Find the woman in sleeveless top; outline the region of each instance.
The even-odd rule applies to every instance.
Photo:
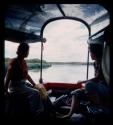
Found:
[[[34,113],[40,114],[44,109],[42,100],[38,90],[36,89],[35,88],[36,83],[34,82],[28,73],[28,69],[25,59],[27,57],[29,53],[29,45],[26,43],[22,43],[18,46],[17,53],[17,57],[11,60],[8,66],[7,75],[6,73],[5,82],[4,90],[5,88],[5,93],[11,93],[26,94],[29,101],[31,112]],[[31,87],[26,84],[26,80],[28,80],[31,84],[32,87]]]

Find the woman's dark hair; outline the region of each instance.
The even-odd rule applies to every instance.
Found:
[[[101,59],[103,54],[103,45],[101,44],[89,44],[89,48],[90,52],[94,54],[97,58]]]
[[[26,53],[29,49],[29,45],[28,44],[24,42],[25,43],[20,43],[19,47],[18,45],[17,53],[18,55],[22,55],[26,54]]]

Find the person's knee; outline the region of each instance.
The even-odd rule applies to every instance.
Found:
[[[39,97],[40,97],[40,94],[38,90],[33,89],[32,91],[32,95]]]
[[[32,97],[36,98],[40,98],[40,96],[39,91],[32,88],[28,88],[27,91],[29,97],[32,98],[30,97],[34,98]]]
[[[88,82],[85,86],[85,91],[88,93],[93,93],[97,92],[98,88],[98,87],[97,83],[92,82]]]

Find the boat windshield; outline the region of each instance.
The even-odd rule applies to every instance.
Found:
[[[67,19],[63,19],[59,20],[53,21],[46,25],[43,32],[43,38],[44,36],[47,40],[45,44],[44,45],[43,55],[43,59],[47,61],[47,62],[51,64],[51,66],[49,69],[43,70],[43,79],[44,81],[55,82],[68,82],[74,83],[78,81],[79,80],[86,80],[87,68],[87,60],[88,46],[87,41],[89,36],[89,32],[87,27],[82,23],[79,21]],[[89,78],[95,77],[94,76],[94,71],[91,58],[90,59],[90,63]]]

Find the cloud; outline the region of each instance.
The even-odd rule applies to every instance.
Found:
[[[72,4],[63,4],[65,5],[61,5],[65,7],[63,8],[66,14],[66,16],[69,16],[75,17],[76,14],[76,17],[80,17],[78,18],[83,17],[84,17],[84,13],[80,8],[81,5],[79,4],[73,4],[73,7]],[[70,14],[71,14],[72,15],[70,15]]]
[[[17,56],[16,52],[17,50],[17,46],[18,48],[19,43],[15,43],[10,41],[5,41],[5,57],[13,58]],[[28,58],[40,58],[40,43],[38,42],[36,43],[32,43],[28,44],[30,45],[30,50]]]
[[[46,37],[47,41],[48,42],[44,43],[44,48],[43,52],[44,60],[51,61],[86,61],[87,55],[87,46],[88,32],[87,28],[82,25],[80,24],[82,23],[72,20],[65,20],[61,21],[53,22],[47,25],[44,31],[44,37]],[[39,58],[40,60],[41,43],[37,42],[38,43],[30,43],[30,50],[28,58]],[[16,43],[6,41],[5,50],[5,57],[12,57],[16,56],[16,51],[18,44]]]
[[[17,46],[20,44],[8,41],[5,41],[5,53],[4,51],[5,57],[10,57],[14,58],[16,55]]]
[[[87,46],[88,34],[88,30],[84,25],[77,21],[71,20],[62,20],[54,22],[53,22],[47,25],[44,31],[44,37],[46,37],[47,41],[45,44],[44,54],[44,58],[49,61],[82,61],[86,60],[86,54],[83,58],[85,52],[87,55]]]

